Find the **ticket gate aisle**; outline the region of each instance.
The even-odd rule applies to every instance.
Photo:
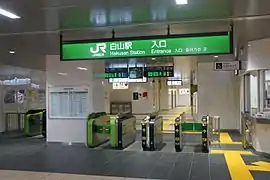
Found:
[[[46,137],[46,109],[37,109],[35,110],[30,110],[27,112],[26,112],[24,120],[24,127],[23,132],[25,136],[34,136],[41,135],[44,137]]]
[[[183,133],[188,131],[189,132],[197,132],[201,134],[201,148],[202,152],[207,153],[209,153],[209,148],[211,140],[210,139],[211,130],[209,129],[212,127],[208,126],[208,125],[210,121],[210,116],[204,116],[202,117],[202,121],[201,123],[189,122],[190,123],[183,122],[183,118],[181,115],[175,119],[175,150],[176,152],[180,152],[183,150],[184,146],[183,137]]]
[[[151,113],[141,122],[142,130],[141,139],[142,143],[142,147],[143,151],[151,151],[160,150],[164,147],[165,143],[163,141],[163,117],[158,115],[157,113]]]
[[[135,142],[136,134],[136,118],[132,115],[129,113],[118,114],[116,117],[111,117],[102,111],[101,113],[93,113],[88,116],[87,125],[87,140],[86,144],[88,148],[89,147],[93,148],[109,142],[109,146],[110,148],[121,149],[125,148],[129,145]]]

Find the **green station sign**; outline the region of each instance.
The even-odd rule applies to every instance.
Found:
[[[147,37],[143,37],[140,39],[136,38],[111,40],[94,42],[92,41],[83,41],[61,42],[61,60],[67,61],[68,60],[98,59],[122,58],[137,57],[147,57],[170,56],[202,55],[211,54],[228,54],[232,53],[232,40],[229,32],[224,33],[218,33],[198,34],[165,36]]]

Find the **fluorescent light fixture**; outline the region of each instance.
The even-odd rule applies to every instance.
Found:
[[[152,60],[156,60],[157,59],[153,57]]]
[[[176,4],[179,5],[184,5],[188,4],[188,0],[175,0]]]
[[[67,74],[68,73],[63,73],[59,72],[58,75],[66,76]]]
[[[214,58],[218,58],[220,56],[214,56]]]
[[[82,67],[77,67],[78,70],[87,71],[89,69]]]
[[[11,54],[15,54],[15,51],[11,50],[8,52]]]
[[[0,9],[0,14],[9,18],[13,19],[17,19],[22,18],[20,17],[15,14],[1,8]]]

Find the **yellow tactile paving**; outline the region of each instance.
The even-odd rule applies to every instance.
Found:
[[[252,175],[242,158],[240,152],[238,153],[229,151],[224,153],[225,159],[228,166],[228,167],[231,177],[232,180],[241,180],[239,179],[248,180],[252,180],[254,179]]]
[[[165,132],[168,131],[172,131],[175,129],[171,128],[170,128],[173,124],[174,126],[175,118],[177,117],[181,114],[188,111],[189,108],[190,110],[190,107],[184,107],[180,108],[177,108],[171,111],[172,115],[174,113],[172,112],[176,112],[175,114],[171,116],[172,117],[168,120],[163,121],[163,129]],[[167,113],[170,114],[170,112]]]
[[[175,118],[179,116],[182,112],[178,112],[180,113],[176,113],[176,114],[172,116],[173,117],[168,120],[164,121],[163,122],[163,130],[165,131],[169,131],[173,129],[170,129],[170,126],[174,124]]]
[[[249,165],[247,166],[250,171],[257,171],[270,172],[270,163],[261,161],[252,163],[254,165]]]
[[[196,135],[200,135],[202,133],[200,132],[193,132],[195,131],[191,132],[185,131],[186,132],[182,132],[182,134],[187,134]]]
[[[239,150],[211,150],[211,154],[223,154],[228,152],[233,153],[245,155],[253,155],[253,153],[249,151]]]
[[[239,151],[225,150],[211,150],[211,153],[214,154],[224,154],[225,159],[230,173],[231,177],[232,180],[242,180],[240,179],[247,180],[253,180],[253,177],[248,167],[245,163],[241,156],[242,155],[253,155],[252,152],[248,151],[244,151],[240,150]]]
[[[242,144],[242,142],[234,142],[231,138],[229,134],[230,133],[225,132],[221,132],[220,135],[220,143],[223,144]]]

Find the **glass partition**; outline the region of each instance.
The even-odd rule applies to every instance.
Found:
[[[264,100],[264,109],[268,111],[270,110],[270,70],[265,70],[264,73],[264,94],[262,94],[262,96]]]
[[[251,115],[256,115],[259,110],[259,93],[258,95],[259,89],[259,85],[258,80],[259,82],[258,73],[259,75],[258,71],[253,71],[255,72],[250,72],[250,77],[249,75],[250,81],[250,111]]]

